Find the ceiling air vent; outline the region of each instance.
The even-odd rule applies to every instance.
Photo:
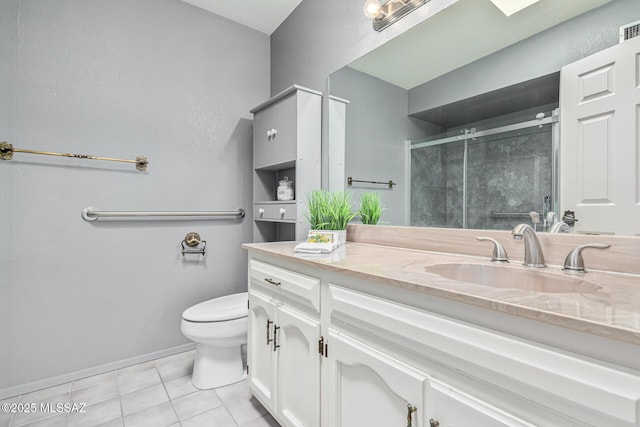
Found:
[[[637,21],[620,27],[620,33],[619,35],[620,39],[620,43],[626,40],[636,37],[640,34],[640,21]]]

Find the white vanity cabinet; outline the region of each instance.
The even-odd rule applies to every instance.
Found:
[[[320,338],[319,303],[319,280],[314,278],[251,259],[250,266],[248,350],[249,379],[250,387],[255,396],[278,420],[285,427],[320,427],[320,355],[317,350]]]
[[[323,396],[328,408],[327,415],[328,419],[323,421],[323,426],[347,427],[352,426],[384,426],[405,425],[415,427],[429,425],[423,423],[424,403],[424,394],[427,383],[427,375],[361,342],[330,328],[327,341],[331,343],[327,356],[327,380],[323,385]]]
[[[331,350],[328,356],[328,382],[322,385],[327,389],[323,391],[329,408],[328,415],[330,421],[322,424],[327,426],[344,427],[356,425],[377,426],[399,425],[406,420],[406,425],[412,427],[435,427],[439,426],[462,427],[468,426],[481,427],[534,427],[534,425],[436,379],[421,371],[387,354],[335,330],[329,329],[329,339]]]
[[[636,369],[528,339],[515,333],[518,329],[495,329],[483,323],[483,316],[498,316],[501,321],[541,328],[548,334],[561,333],[568,340],[587,340],[591,338],[568,330],[559,331],[541,322],[521,323],[521,319],[503,313],[487,312],[466,304],[441,298],[380,280],[351,273],[340,260],[338,270],[296,262],[295,258],[250,252],[249,374],[252,391],[283,426],[349,427],[353,426],[468,427],[574,427],[591,426],[640,427],[640,377]]]
[[[345,426],[354,425],[353,421],[364,417],[371,421],[362,425],[381,426],[398,424],[403,415],[408,426],[493,427],[535,427],[533,424],[434,377],[447,370],[435,369],[427,363],[421,363],[422,356],[413,360],[410,356],[404,357],[401,348],[419,350],[420,344],[411,342],[418,337],[404,335],[410,331],[409,324],[413,323],[410,309],[363,294],[335,284],[330,284],[325,307],[332,312],[328,343],[329,353],[328,359],[330,372],[324,393],[330,407],[329,414],[332,421],[326,426]],[[396,341],[373,325],[385,323],[398,326],[404,322],[408,323],[395,331]],[[356,403],[358,396],[366,396],[365,402]],[[421,354],[428,357],[429,351]]]

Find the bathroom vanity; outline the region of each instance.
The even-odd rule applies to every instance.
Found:
[[[283,426],[327,427],[366,426],[640,426],[640,275],[593,272],[572,276],[553,266],[536,270],[521,266],[519,246],[507,232],[487,232],[505,243],[514,257],[506,266],[489,262],[490,249],[470,237],[471,230],[451,230],[462,240],[470,238],[466,253],[482,247],[486,256],[448,253],[367,243],[357,236],[374,228],[363,226],[350,227],[350,242],[328,255],[294,254],[294,242],[257,243],[243,246],[249,251],[249,328],[248,357],[250,388],[255,396]],[[415,242],[435,229],[412,229]],[[554,245],[563,248],[574,241]],[[600,261],[585,259],[594,266]],[[554,253],[547,257],[554,264]]]

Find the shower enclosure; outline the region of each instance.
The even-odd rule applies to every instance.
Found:
[[[411,173],[410,217],[412,226],[421,226],[484,229],[509,229],[519,223],[533,223],[530,212],[537,212],[540,222],[534,226],[541,232],[549,212],[555,212],[558,219],[558,146],[559,140],[558,109],[540,113],[531,112],[506,119],[491,119],[468,126],[447,131],[447,133],[411,141],[410,167]]]

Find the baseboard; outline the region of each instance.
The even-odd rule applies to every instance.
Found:
[[[49,378],[11,387],[0,389],[0,400],[2,400],[21,395],[42,389],[51,387],[88,377],[123,368],[152,360],[195,349],[196,343],[191,343],[154,352],[130,358],[85,369]]]

